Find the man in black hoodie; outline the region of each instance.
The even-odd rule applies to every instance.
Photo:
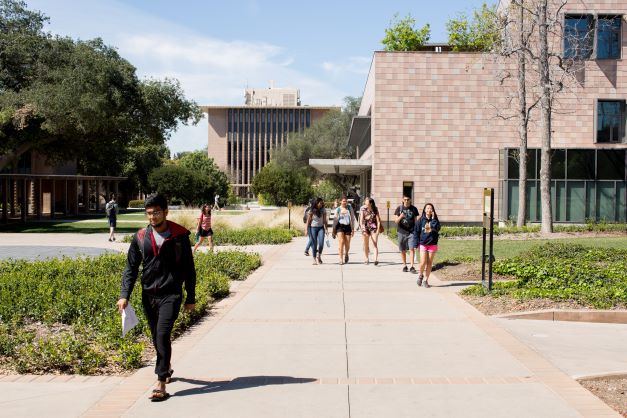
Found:
[[[158,380],[150,398],[153,401],[164,401],[170,396],[164,388],[173,373],[170,367],[171,353],[171,334],[174,323],[178,316],[183,297],[183,282],[185,286],[186,294],[184,309],[189,312],[195,308],[195,293],[196,275],[189,237],[190,232],[184,227],[166,219],[168,212],[166,199],[161,194],[149,195],[145,202],[145,210],[150,224],[136,233],[128,250],[127,263],[123,274],[121,293],[117,305],[121,313],[126,307],[138,275],[140,265],[143,264],[141,279],[142,287],[142,301],[144,312],[148,321],[157,355],[155,370]]]

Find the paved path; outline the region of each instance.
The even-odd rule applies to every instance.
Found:
[[[336,263],[337,253],[325,254],[323,266],[311,266],[311,260],[301,255],[305,240],[297,239],[294,243],[274,248],[267,253],[265,264],[245,282],[237,283],[232,296],[219,303],[213,313],[190,333],[175,343],[173,365],[177,379],[167,387],[173,398],[163,403],[151,403],[147,399],[154,377],[150,366],[119,382],[104,382],[75,403],[48,397],[47,402],[40,402],[46,384],[54,388],[73,383],[28,383],[20,400],[3,400],[12,384],[0,378],[0,409],[9,416],[32,416],[43,410],[46,416],[108,416],[325,417],[601,417],[618,415],[559,369],[504,329],[500,320],[486,318],[455,295],[456,287],[434,281],[432,289],[416,288],[414,276],[400,271],[397,254],[389,241],[383,240],[380,266],[362,265],[358,242],[354,243],[351,264],[341,266]],[[78,394],[76,387],[66,386],[68,393]],[[28,406],[28,399],[38,399]]]

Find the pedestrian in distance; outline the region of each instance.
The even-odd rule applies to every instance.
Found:
[[[420,262],[420,271],[417,283],[418,286],[431,287],[428,281],[431,272],[434,258],[438,248],[438,241],[440,226],[439,220],[433,204],[428,203],[423,207],[422,215],[416,223],[416,233],[419,238]]]
[[[213,251],[214,245],[213,241],[212,218],[212,207],[208,204],[204,204],[201,209],[201,213],[198,219],[197,232],[197,240],[196,244],[193,249],[193,253],[195,253],[197,249],[202,243],[206,238],[209,246],[209,251]]]
[[[333,238],[338,237],[338,247],[339,251],[340,265],[348,263],[351,238],[354,232],[354,213],[352,208],[348,203],[346,196],[342,196],[340,200],[340,205],[335,209],[335,213],[333,225]]]
[[[375,203],[374,199],[367,197],[364,200],[364,206],[361,207],[359,220],[360,220],[363,242],[363,247],[365,259],[364,263],[369,265],[369,255],[370,251],[369,246],[371,240],[374,248],[375,258],[374,264],[378,266],[378,258],[379,254],[378,247],[378,236],[382,227],[379,211]]]
[[[219,205],[219,199],[220,197],[217,193],[214,197],[214,209],[218,210],[222,210],[221,209]]]
[[[308,214],[306,226],[306,233],[308,233],[310,238],[313,257],[313,264],[315,265],[322,264],[321,256],[324,246],[324,238],[328,235],[327,226],[327,217],[326,210],[324,206],[324,202],[322,198],[318,197],[315,200]]]
[[[398,235],[398,245],[404,267],[403,268],[403,272],[417,273],[414,265],[415,249],[418,245],[417,237],[415,231],[415,223],[419,214],[417,208],[411,204],[411,198],[408,196],[403,196],[403,203],[395,210],[394,215],[396,216],[395,221],[398,227],[397,229]],[[408,271],[407,262],[407,252],[409,252],[411,260],[410,268]]]
[[[306,227],[305,234],[307,238],[307,242],[306,247],[304,252],[305,256],[309,257],[309,251],[312,245],[312,237],[311,232],[307,226]],[[313,207],[315,203],[316,198],[312,198],[309,203],[309,205],[305,208],[303,218],[303,222],[306,226],[307,225],[309,213]]]
[[[195,308],[195,296],[196,274],[189,236],[190,232],[185,227],[167,220],[168,206],[166,198],[159,194],[149,195],[145,202],[145,209],[149,222],[148,226],[138,231],[133,237],[128,251],[126,267],[123,273],[120,297],[116,305],[120,313],[126,308],[139,273],[139,269],[143,264],[141,281],[143,309],[148,322],[157,356],[155,370],[157,381],[149,399],[155,402],[167,400],[170,396],[166,390],[166,383],[170,382],[173,372],[171,365],[171,333],[183,300],[183,285],[185,285],[185,295],[184,310],[188,312]]]
[[[105,206],[105,211],[108,221],[110,234],[108,239],[110,242],[116,240],[114,233],[116,227],[117,221],[117,216],[119,212],[119,207],[116,201],[116,195],[112,192],[110,196],[110,200]]]

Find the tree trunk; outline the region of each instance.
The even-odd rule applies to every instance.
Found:
[[[547,0],[541,0],[538,7],[539,17],[539,36],[540,58],[539,62],[540,72],[540,78],[541,98],[540,102],[541,110],[541,167],[540,172],[541,194],[541,233],[546,234],[553,233],[552,203],[551,205],[551,91],[549,67],[548,44]]]
[[[527,148],[528,126],[528,114],[526,98],[526,64],[525,51],[522,49],[525,43],[524,20],[524,8],[523,6],[524,0],[521,0],[519,6],[519,42],[517,55],[518,59],[518,76],[519,116],[519,186],[518,203],[517,226],[522,228],[526,223],[526,213],[527,209],[526,200],[527,178]]]

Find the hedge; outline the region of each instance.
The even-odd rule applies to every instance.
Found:
[[[96,257],[73,259],[68,258],[33,261],[16,260],[0,261],[0,360],[20,373],[68,373],[93,374],[108,370],[133,369],[142,365],[142,356],[145,344],[149,344],[149,330],[141,308],[141,293],[139,279],[130,300],[141,322],[125,338],[121,338],[121,318],[115,306],[119,296],[121,276],[127,258],[123,253]],[[177,336],[202,316],[213,299],[224,297],[229,294],[229,278],[242,280],[261,264],[261,256],[235,251],[216,254],[199,254],[195,255],[197,275],[196,308],[192,313],[179,315],[174,332]]]

